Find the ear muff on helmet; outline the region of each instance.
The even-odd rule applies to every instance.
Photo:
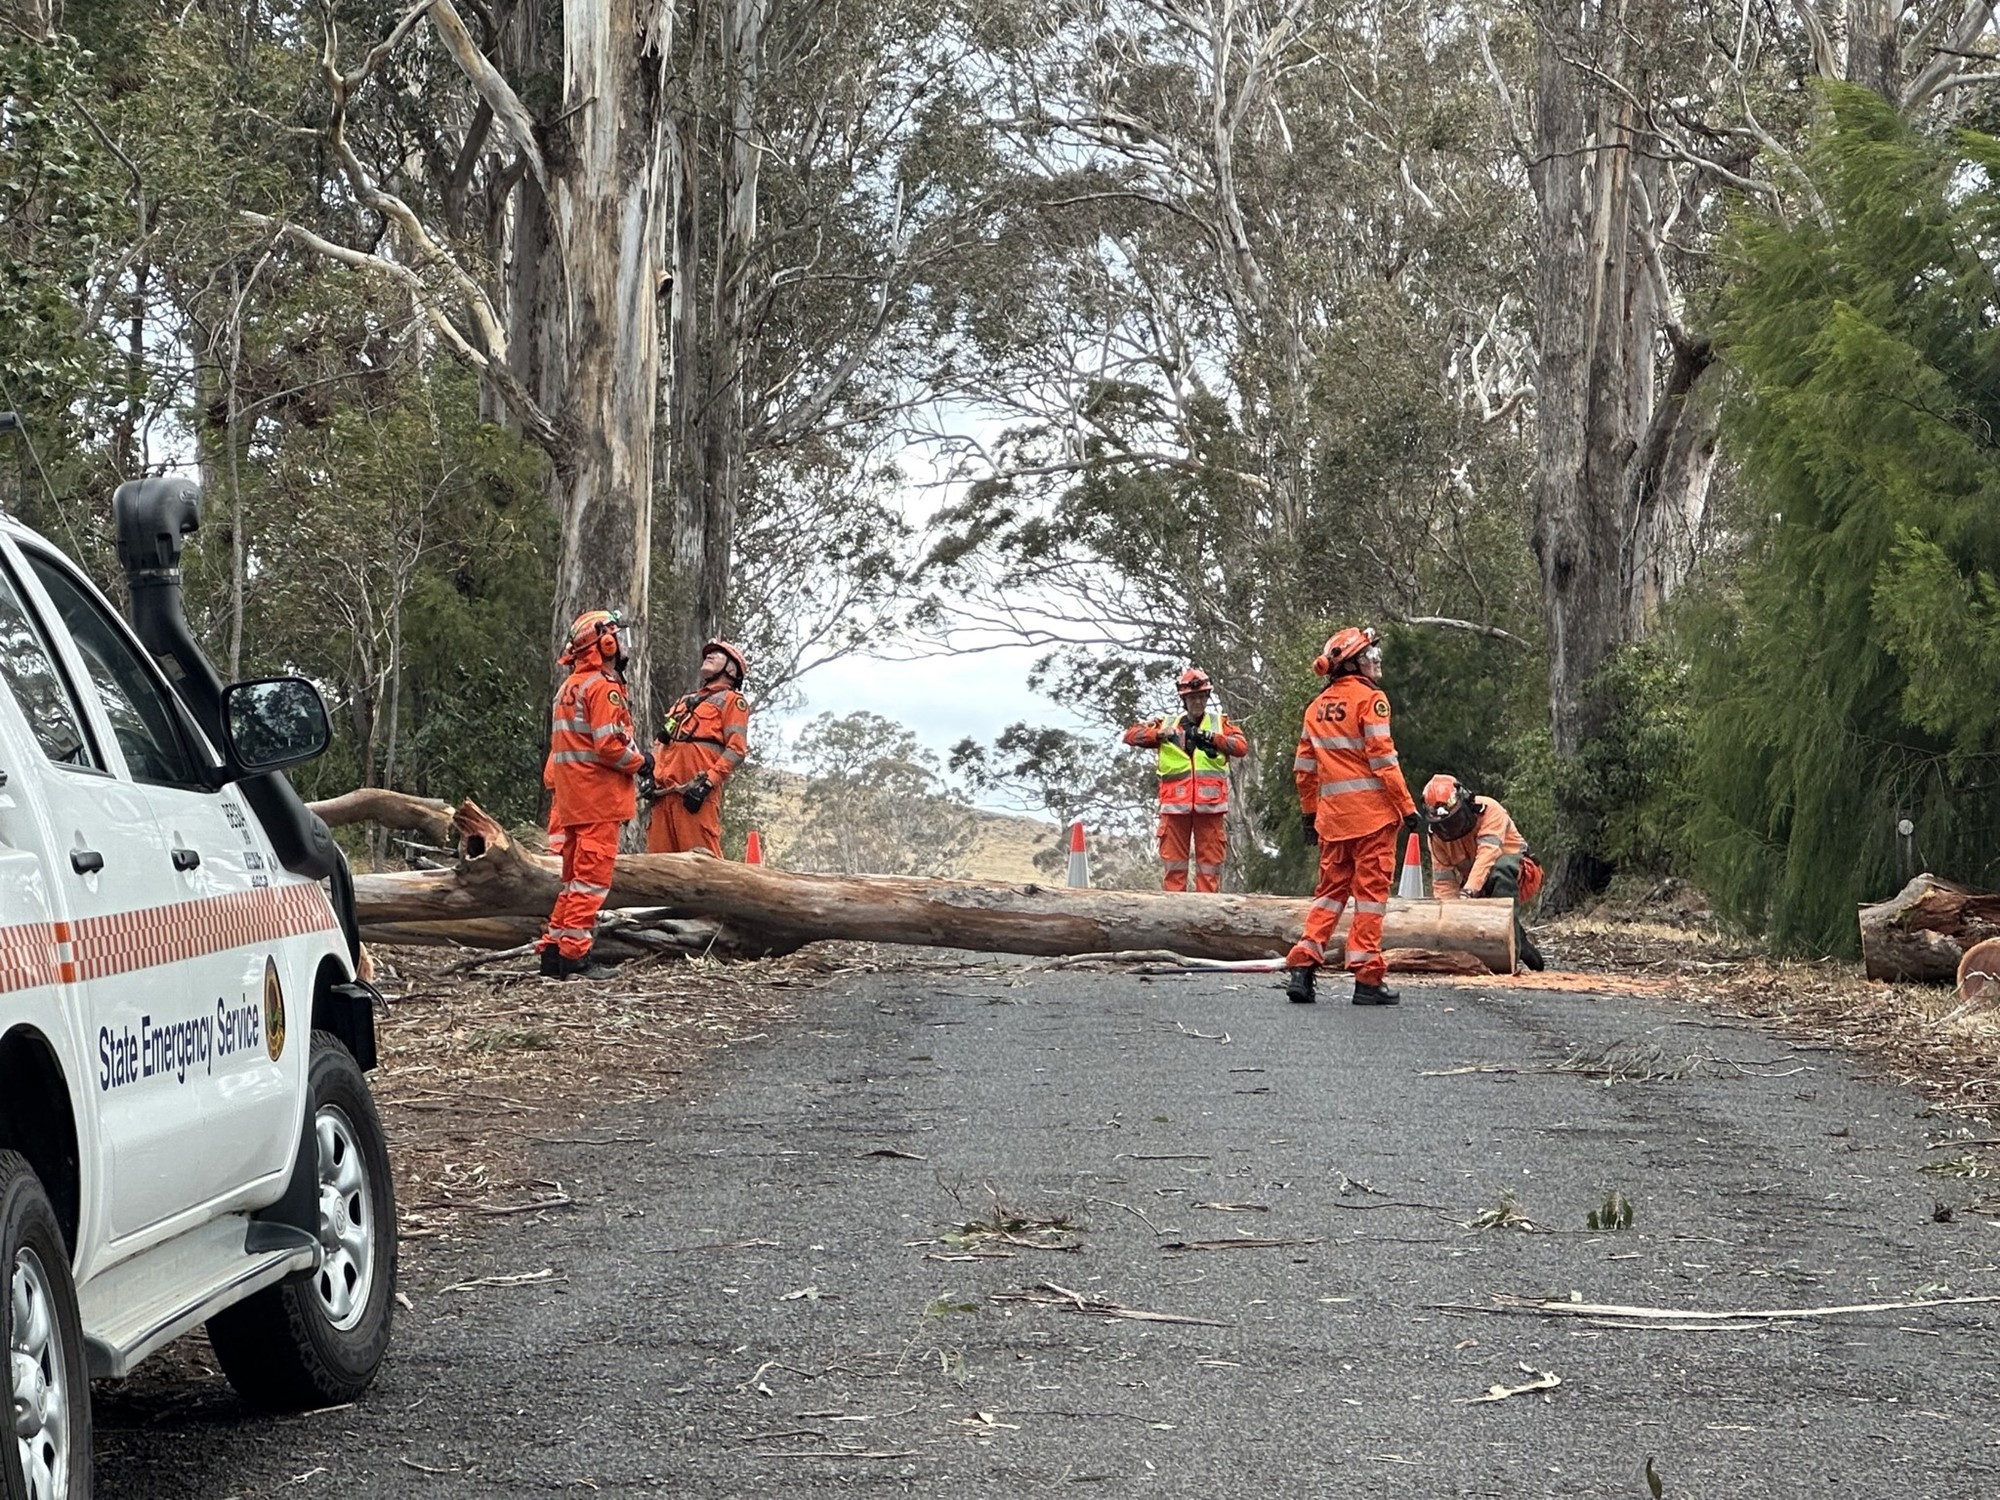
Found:
[[[617,610],[591,610],[578,615],[570,626],[568,642],[559,660],[569,662],[597,660],[602,661],[620,660],[623,655],[619,631],[621,618]]]
[[[1331,676],[1357,662],[1368,651],[1377,647],[1380,637],[1372,627],[1345,627],[1328,639],[1320,655],[1314,659],[1313,668],[1318,675]]]

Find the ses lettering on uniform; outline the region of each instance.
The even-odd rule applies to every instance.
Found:
[[[100,1028],[98,1039],[98,1081],[101,1093],[170,1073],[177,1083],[184,1084],[190,1067],[212,1073],[214,1059],[263,1048],[262,1016],[259,1004],[248,1002],[232,1006],[226,999],[217,999],[215,1015],[190,1017],[155,1027],[149,1014],[140,1018],[139,1030]]]

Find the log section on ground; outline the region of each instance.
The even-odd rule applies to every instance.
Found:
[[[1953,983],[1960,961],[1966,950],[1987,938],[2000,937],[2000,895],[1977,892],[1922,873],[1890,900],[1859,908],[1861,952],[1867,977],[1878,980]]]
[[[774,956],[823,939],[893,943],[1048,956],[1163,948],[1193,957],[1240,959],[1281,955],[1299,933],[1309,902],[1273,896],[1166,894],[892,877],[800,874],[691,854],[619,856],[609,906],[658,908],[662,917],[715,920],[728,932],[728,951]],[[391,926],[438,937],[462,922],[468,943],[496,916],[546,916],[560,882],[556,860],[521,849],[482,809],[467,801],[453,818],[461,838],[461,856],[452,870],[356,874],[356,901],[364,938]],[[1513,902],[1391,900],[1385,924],[1385,947],[1470,954],[1493,973],[1513,972]],[[1341,949],[1346,919],[1328,946]]]

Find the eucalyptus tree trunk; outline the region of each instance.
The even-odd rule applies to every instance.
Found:
[[[746,326],[753,258],[757,246],[762,153],[757,138],[757,113],[772,0],[722,0],[705,23],[714,30],[712,44],[699,12],[691,9],[680,32],[684,61],[670,105],[666,175],[672,207],[671,240],[670,360],[661,404],[667,430],[658,470],[667,526],[660,640],[669,673],[693,672],[703,641],[725,634],[728,623],[728,584],[749,439],[744,374],[752,358],[754,333]],[[718,176],[714,225],[704,215],[704,125],[719,132],[711,150]]]
[[[1714,461],[1714,411],[1701,390],[1714,362],[1707,344],[1673,333],[1673,358],[1663,371],[1659,351],[1672,322],[1660,276],[1648,264],[1649,216],[1664,186],[1658,155],[1644,150],[1635,101],[1650,97],[1650,0],[1607,0],[1580,8],[1549,5],[1542,16],[1532,178],[1538,208],[1538,446],[1532,543],[1539,564],[1548,647],[1553,746],[1558,763],[1556,853],[1546,901],[1556,911],[1603,887],[1611,868],[1603,853],[1603,810],[1576,773],[1586,748],[1606,732],[1616,708],[1598,674],[1620,646],[1640,638],[1692,563]]]
[[[561,441],[552,455],[551,498],[561,529],[551,639],[559,644],[575,614],[598,607],[621,612],[632,657],[627,675],[636,709],[643,714],[649,701],[647,622],[651,599],[651,504],[655,403],[661,363],[659,304],[664,232],[663,61],[672,12],[640,0],[545,0],[520,12],[524,68],[559,85],[558,106],[546,112],[546,189],[525,182],[510,267],[514,370],[555,424]]]

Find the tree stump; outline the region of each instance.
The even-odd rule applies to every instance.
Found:
[[[1918,875],[1891,900],[1862,907],[1858,915],[1864,970],[1870,979],[1954,984],[1967,950],[1989,939],[2000,938],[2000,895],[1976,892],[1926,873]]]

